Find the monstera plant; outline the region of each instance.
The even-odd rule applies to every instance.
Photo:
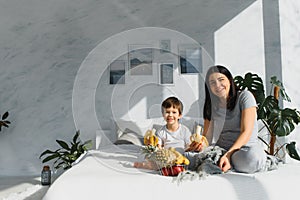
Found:
[[[63,168],[64,170],[68,169],[72,167],[72,163],[76,161],[84,152],[90,149],[92,145],[92,141],[90,140],[83,142],[79,139],[80,131],[78,130],[73,137],[72,141],[71,141],[69,146],[67,142],[60,140],[56,140],[56,141],[59,145],[61,147],[53,151],[51,150],[45,150],[45,151],[41,153],[40,158],[47,155],[49,155],[42,160],[43,164],[44,163],[49,161],[55,159],[54,164],[54,168],[56,169]]]
[[[262,122],[267,129],[269,134],[269,141],[265,141],[262,137],[258,137],[267,145],[267,153],[271,155],[276,155],[285,145],[287,152],[292,159],[300,160],[299,154],[297,153],[296,146],[296,142],[285,143],[277,147],[276,144],[277,137],[283,137],[287,136],[294,130],[296,125],[300,122],[300,113],[297,109],[285,108],[281,108],[279,104],[279,98],[282,98],[282,100],[290,102],[291,100],[285,91],[283,84],[278,80],[277,80],[276,76],[271,77],[270,83],[272,88],[268,96],[265,95],[265,91],[263,81],[257,74],[253,74],[249,72],[250,73],[245,74],[244,78],[240,76],[236,76],[234,80],[237,86],[242,90],[247,89],[252,92],[257,102],[258,106],[257,115],[257,119],[262,121]]]

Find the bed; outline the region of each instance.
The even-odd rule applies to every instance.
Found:
[[[159,199],[163,198],[174,199],[184,199],[203,198],[207,199],[254,200],[258,199],[267,200],[295,199],[299,198],[298,190],[300,183],[300,163],[296,162],[291,162],[287,164],[280,164],[276,170],[269,171],[252,174],[246,174],[231,172],[214,175],[209,175],[204,178],[192,180],[177,181],[176,177],[164,176],[158,171],[133,168],[133,162],[143,160],[143,156],[141,153],[141,145],[132,143],[120,142],[118,143],[107,143],[87,152],[76,161],[73,166],[62,174],[52,183],[43,200],[56,200],[61,199],[66,200],[87,199],[91,200],[96,199],[129,199],[133,200],[138,199]]]
[[[42,200],[55,200],[62,199],[66,200],[87,199],[91,200],[96,199],[110,198],[115,199],[129,199],[133,200],[138,199],[151,199],[160,197],[166,197],[172,199],[191,199],[198,195],[199,198],[204,197],[211,199],[239,199],[248,200],[260,199],[264,200],[287,199],[297,199],[300,182],[300,165],[296,163],[283,164],[276,170],[247,175],[231,172],[218,175],[209,175],[203,179],[187,180],[181,182],[177,182],[175,177],[167,176],[163,176],[157,171],[133,168],[131,163],[142,158],[139,151],[140,147],[135,145],[125,144],[123,145],[113,145],[104,147],[98,150],[91,150],[81,157],[73,167],[65,172],[54,181]]]

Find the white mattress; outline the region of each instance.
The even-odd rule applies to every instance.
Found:
[[[260,199],[264,200],[295,199],[299,199],[298,191],[300,186],[300,163],[282,164],[277,170],[252,174],[233,173],[233,172],[217,175],[211,175],[203,179],[199,179],[191,181],[187,180],[180,183],[174,182],[174,178],[163,176],[157,171],[153,171],[133,168],[132,165],[134,161],[143,159],[138,146],[130,145],[111,145],[98,150],[94,150],[90,151],[78,160],[76,164],[70,169],[64,172],[50,187],[43,200],[67,200],[86,199],[90,200],[97,199],[129,199],[133,200],[138,199],[152,200],[160,197],[173,199],[200,199],[205,197],[205,199],[252,200]]]

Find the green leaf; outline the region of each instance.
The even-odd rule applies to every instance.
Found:
[[[78,150],[81,154],[82,153],[85,151],[83,147],[85,146],[83,145],[82,144],[78,146]]]
[[[86,149],[86,150],[91,149],[93,144],[92,140],[88,140],[83,143],[83,144]]]
[[[290,157],[292,158],[300,161],[300,157],[296,149],[296,142],[292,142],[286,145],[286,149]]]
[[[43,151],[39,157],[40,158],[45,155],[48,154],[53,154],[57,152],[58,151],[45,150],[44,153]]]
[[[65,163],[65,162],[62,161],[62,162],[56,164],[55,167],[57,169],[63,167],[64,167]]]
[[[73,152],[77,151],[79,142],[76,142],[76,143],[72,145],[71,149],[71,153],[75,153]]]
[[[70,165],[66,165],[66,166],[62,168],[65,170],[69,169],[73,166]]]
[[[60,154],[59,153],[55,153],[55,154],[49,156],[42,160],[42,163],[44,163],[56,158],[60,157]]]
[[[76,133],[73,138],[73,143],[76,143],[78,138],[80,134],[80,133],[79,129],[77,132],[76,130]]]
[[[267,120],[269,113],[270,113],[275,109],[279,109],[278,104],[278,100],[273,96],[269,96],[265,99],[264,99],[258,107],[257,114],[257,118],[260,119],[265,119]]]
[[[70,149],[67,143],[61,140],[56,140],[56,141],[61,147],[65,149],[70,150]]]
[[[69,146],[65,141],[60,140],[56,140],[56,142],[62,147],[53,152],[53,151],[48,150],[44,151],[40,156],[41,157],[47,154],[52,154],[44,159],[43,162],[47,162],[48,161],[56,158],[56,159],[53,164],[56,169],[61,168],[65,170],[71,168],[74,161],[78,159],[78,158],[89,146],[92,142],[92,140],[89,140],[82,144],[79,138],[79,131],[77,131],[73,137],[72,140],[74,140],[72,141]]]
[[[250,73],[245,74],[245,78],[243,78],[240,76],[236,76],[234,79],[234,81],[238,87],[242,90],[248,89],[254,96],[258,105],[262,103],[264,101],[265,97],[264,85],[262,80],[257,74],[253,74],[249,72]]]
[[[73,154],[69,156],[69,158],[72,164],[75,160],[76,160],[78,156],[75,154]]]
[[[8,117],[9,113],[7,112],[5,112],[2,117],[2,120],[4,120]]]
[[[2,123],[3,126],[8,128],[9,127],[6,123]]]
[[[298,110],[286,108],[284,109],[273,109],[269,116],[269,117],[267,120],[268,123],[270,128],[273,132],[275,134],[278,136],[286,136],[290,134],[294,129],[295,128],[295,124],[298,124],[300,118]]]
[[[3,121],[0,121],[0,127],[4,126],[5,127],[10,127],[7,125],[8,124]]]

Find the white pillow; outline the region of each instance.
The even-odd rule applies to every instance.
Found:
[[[114,144],[121,144],[130,142],[135,144],[138,145],[143,145],[143,138],[146,132],[153,129],[153,124],[155,123],[164,125],[164,121],[162,117],[158,118],[155,118],[145,119],[137,121],[131,121],[120,119],[115,121],[116,136],[117,140]],[[155,129],[158,130],[158,128]]]
[[[120,119],[115,121],[116,126],[116,130],[119,131],[123,132],[127,129],[128,129],[140,136],[145,136],[143,135],[147,132],[146,131],[152,128],[153,120],[151,119],[147,119],[136,121],[132,121],[122,120]],[[117,135],[118,137],[122,136],[118,133],[117,131]]]
[[[140,146],[144,145],[143,144],[143,137],[133,132],[130,131],[132,130],[126,129],[125,132],[121,133],[118,134],[122,134],[120,136],[114,144],[118,145],[123,144],[132,144]]]
[[[157,124],[153,124],[152,129],[155,129],[156,133],[155,134],[157,134],[157,132],[165,125]]]

